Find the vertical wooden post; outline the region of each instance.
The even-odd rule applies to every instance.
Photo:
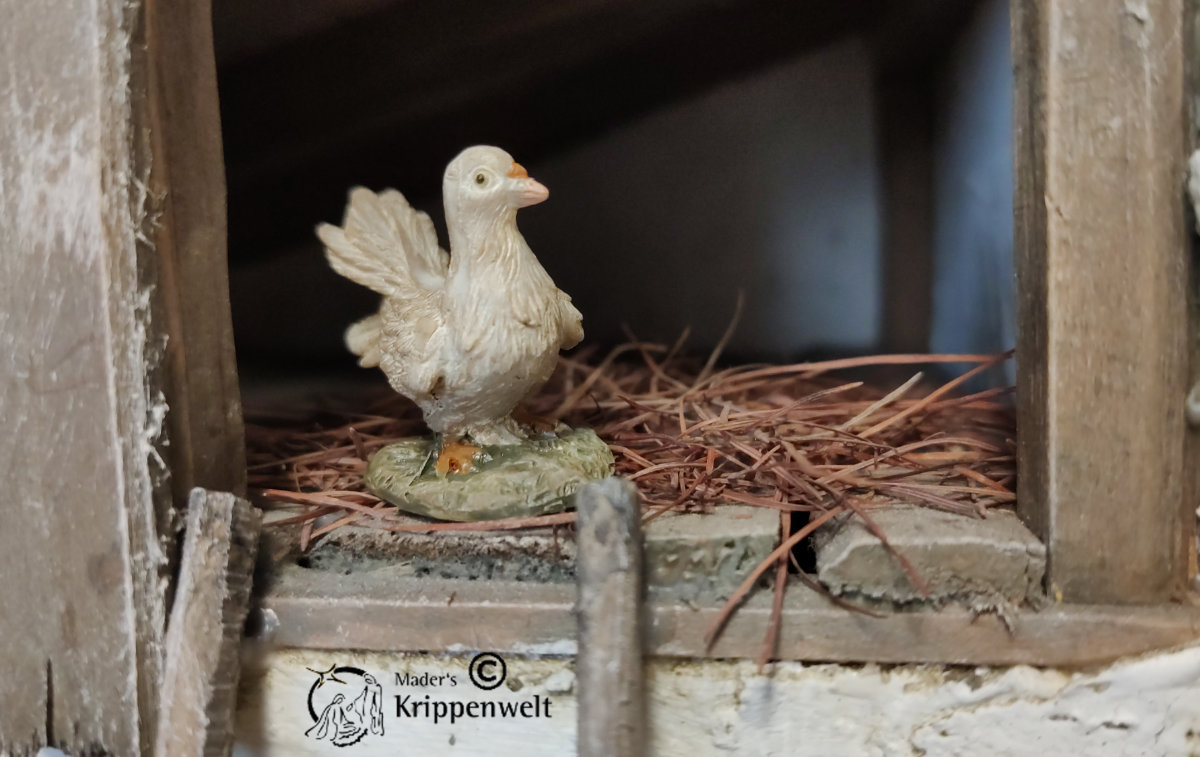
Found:
[[[1184,29],[1185,39],[1187,114],[1187,150],[1200,150],[1200,0],[1186,0]],[[1200,519],[1200,424],[1189,418],[1189,435],[1185,448],[1185,508],[1194,510],[1187,517],[1185,532],[1191,536],[1188,541],[1188,573],[1194,589],[1199,585],[1196,578],[1200,567],[1200,540],[1195,538]],[[1187,338],[1190,352],[1189,389],[1188,395],[1193,403],[1200,390],[1200,211],[1193,207],[1191,218],[1194,233],[1189,235],[1190,256],[1187,279],[1190,317]],[[1189,181],[1197,178],[1189,175]]]
[[[244,494],[246,477],[243,427],[232,328],[226,247],[225,179],[213,44],[210,0],[146,0],[145,22],[148,96],[145,105],[151,161],[148,203],[152,218],[154,316],[165,339],[164,390],[170,403],[168,456],[176,502],[181,505],[193,486]]]
[[[581,757],[636,757],[643,753],[645,726],[641,625],[642,597],[642,547],[639,500],[632,484],[625,479],[611,478],[586,485],[575,495],[578,514],[577,558],[579,650],[576,663],[578,710],[578,752]]]
[[[70,752],[138,755],[152,743],[161,666],[166,542],[157,530],[170,503],[155,497],[154,448],[164,405],[145,374],[155,335],[139,270],[138,240],[152,225],[143,208],[150,166],[132,119],[145,94],[137,88],[141,3],[122,0],[65,0],[50,5],[0,0],[0,242],[0,418],[5,419],[0,445],[3,577],[0,593],[0,753],[26,754],[49,742]]]
[[[6,422],[0,445],[3,576],[0,598],[0,754],[28,754],[49,743],[73,754],[149,754],[155,741],[162,687],[164,633],[176,520],[170,492],[172,467],[179,470],[181,486],[197,480],[237,491],[244,476],[225,278],[223,196],[207,4],[144,0],[67,0],[49,5],[0,0],[0,355],[0,417]],[[174,356],[164,378],[163,346]],[[168,446],[164,426],[177,430]]]
[[[1183,483],[1193,464],[1185,455],[1184,401],[1188,371],[1188,266],[1183,191],[1185,148],[1183,0],[1015,0],[1012,7],[1016,98],[1016,251],[1019,282],[1018,415],[1021,514],[1049,547],[1048,588],[1053,596],[1075,602],[1151,603],[1164,601],[1184,590],[1191,525]]]

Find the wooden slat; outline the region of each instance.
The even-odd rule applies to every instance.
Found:
[[[2,580],[0,597],[0,753],[27,754],[49,741],[71,753],[138,755],[150,744],[155,714],[163,622],[164,546],[156,527],[165,520],[169,503],[156,499],[151,463],[162,405],[145,375],[155,333],[146,313],[136,240],[151,225],[143,206],[149,161],[140,147],[133,115],[144,100],[137,55],[141,3],[122,0],[65,0],[50,5],[0,0],[0,301],[0,414],[6,430],[0,435]]]
[[[170,434],[169,459],[176,502],[181,505],[195,486],[245,494],[244,436],[231,320],[226,247],[225,181],[209,1],[147,0],[145,22],[149,97],[146,104],[152,157],[148,199],[153,219],[155,318],[166,338],[164,389],[171,409],[167,419]]]
[[[166,636],[163,696],[155,754],[159,757],[229,756],[233,748],[234,711],[240,667],[239,649],[248,606],[262,515],[246,501],[228,493],[194,489],[189,497],[187,522],[178,586]]]
[[[1183,0],[1019,0],[1012,5],[1016,78],[1016,250],[1019,279],[1019,452],[1021,513],[1049,549],[1048,588],[1052,595],[1073,602],[1153,603],[1165,601],[1185,590],[1191,524],[1183,482],[1195,463],[1185,457],[1184,401],[1188,368],[1187,252],[1182,189],[1185,134]]]
[[[584,486],[576,495],[578,553],[576,566],[577,586],[578,652],[576,662],[578,714],[577,744],[580,757],[636,757],[644,753],[645,723],[641,620],[643,586],[641,522],[641,507],[635,486],[628,480],[611,478]]]
[[[1189,234],[1190,254],[1187,279],[1190,293],[1189,308],[1188,341],[1190,345],[1188,408],[1185,413],[1188,419],[1190,433],[1184,447],[1185,461],[1190,461],[1190,475],[1184,475],[1185,507],[1195,510],[1188,518],[1194,529],[1200,526],[1200,423],[1195,406],[1200,398],[1200,263],[1200,213],[1194,204],[1196,198],[1191,198],[1193,203],[1191,219],[1194,233]],[[1185,0],[1185,36],[1187,112],[1187,149],[1193,151],[1200,150],[1200,0]],[[1192,589],[1200,589],[1200,580],[1197,576],[1200,565],[1200,541],[1195,530],[1191,531],[1193,538],[1189,540],[1188,573],[1192,580]]]
[[[797,582],[786,594],[778,643],[773,659],[840,662],[927,663],[1077,667],[1105,664],[1119,658],[1200,640],[1200,609],[1186,605],[1146,608],[1123,606],[1061,606],[1039,612],[1013,609],[1003,617],[960,607],[889,613],[877,618],[841,609]],[[575,650],[574,585],[568,584],[399,578],[386,571],[356,575],[352,587],[340,573],[294,567],[283,570],[262,601],[274,645],[297,648],[414,651],[478,650],[523,654],[570,654]],[[662,596],[649,598],[645,612],[647,656],[757,659],[771,613],[771,592],[759,591],[736,611],[710,650],[703,637],[721,609],[719,605],[697,605]]]
[[[178,470],[179,486],[197,480],[238,490],[244,472],[224,266],[223,185],[207,5],[115,0],[68,0],[48,6],[0,0],[0,99],[5,103],[0,128],[0,346],[6,358],[0,371],[0,415],[7,423],[0,447],[5,527],[0,533],[5,580],[0,590],[0,660],[7,674],[0,686],[0,753],[25,753],[49,742],[72,753],[149,754],[157,723],[166,597],[176,522],[165,455]],[[168,445],[163,416],[174,432]]]

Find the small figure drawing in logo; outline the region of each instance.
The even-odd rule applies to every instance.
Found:
[[[358,743],[366,734],[384,735],[382,689],[375,677],[356,667],[332,665],[328,670],[322,671],[307,668],[318,676],[310,688],[308,696],[308,711],[314,723],[304,734],[317,740],[330,740],[335,746],[343,747]]]

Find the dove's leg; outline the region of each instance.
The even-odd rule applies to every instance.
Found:
[[[510,414],[506,416],[486,422],[467,426],[462,433],[477,444],[494,446],[513,445],[519,444],[528,438],[528,433]]]
[[[483,449],[481,445],[500,446],[519,444],[528,438],[528,432],[509,415],[489,422],[468,425],[451,434],[450,430],[443,434],[441,448],[434,468],[441,474],[454,473],[464,473],[470,471],[475,455]]]

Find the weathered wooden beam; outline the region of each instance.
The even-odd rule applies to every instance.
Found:
[[[1071,602],[1162,603],[1185,591],[1192,518],[1183,482],[1197,462],[1185,452],[1184,402],[1188,372],[1188,255],[1182,187],[1185,155],[1183,0],[1020,0],[1013,3],[1017,188],[1015,198],[1019,336],[1018,416],[1021,514],[1048,547],[1048,589],[1051,595]]]
[[[842,609],[797,582],[786,593],[775,659],[844,662],[984,664],[1076,667],[1102,664],[1126,656],[1200,640],[1200,609],[1183,604],[1148,608],[1121,606],[1061,606],[1041,611],[1013,610],[1002,617],[959,607],[888,613],[878,618]],[[340,573],[294,567],[281,570],[262,602],[273,644],[296,648],[425,651],[464,649],[527,654],[568,654],[576,650],[575,588],[572,584],[398,578],[387,572],[357,575],[351,587]],[[645,610],[645,656],[757,659],[771,612],[771,592],[761,591],[751,596],[734,614],[710,650],[703,637],[721,609],[717,604],[692,605],[669,597],[650,597]],[[353,625],[343,622],[349,614],[355,618]]]
[[[7,471],[1,501],[8,516],[0,547],[7,557],[0,595],[0,660],[8,674],[0,685],[0,752],[21,754],[51,743],[71,753],[149,754],[156,739],[167,596],[176,522],[168,470],[176,468],[181,486],[196,480],[239,490],[244,472],[225,279],[223,186],[207,5],[152,0],[72,0],[46,7],[0,0],[0,96],[6,107],[0,122],[0,344],[6,359],[0,371],[0,415],[8,423],[0,447],[0,470]]]
[[[240,668],[239,649],[248,608],[262,515],[248,502],[228,493],[196,489],[191,492],[178,583],[166,636],[162,699],[155,754],[159,757],[193,757],[230,755],[233,745],[235,701]]]
[[[169,517],[170,501],[156,496],[164,472],[153,462],[163,404],[146,371],[154,361],[155,330],[148,313],[138,243],[152,225],[144,204],[150,163],[135,116],[144,103],[144,59],[139,55],[142,3],[123,0],[68,0],[48,5],[0,0],[0,219],[0,416],[6,424],[0,443],[3,579],[0,591],[0,753],[25,754],[51,743],[73,754],[142,754],[153,741],[164,623],[165,541],[158,529]]]
[[[1195,233],[1189,235],[1190,253],[1187,272],[1189,299],[1188,343],[1190,355],[1188,403],[1187,417],[1190,432],[1184,450],[1185,459],[1190,461],[1190,475],[1184,476],[1185,506],[1194,508],[1196,518],[1189,518],[1193,538],[1189,540],[1188,572],[1191,577],[1193,589],[1200,589],[1200,539],[1196,538],[1196,527],[1200,525],[1200,311],[1200,213],[1193,195],[1191,221]],[[1187,111],[1187,148],[1193,151],[1200,150],[1200,0],[1185,0],[1185,35]],[[1194,170],[1188,181],[1194,181],[1198,178]]]
[[[171,442],[165,453],[170,463],[175,501],[182,505],[193,486],[244,494],[246,483],[244,437],[232,325],[226,253],[225,180],[209,0],[189,2],[145,0],[145,23],[148,96],[144,107],[152,156],[148,187],[148,211],[153,219],[153,314],[160,333],[165,339],[164,390],[170,410],[166,418]]]
[[[643,552],[640,523],[641,511],[635,486],[626,479],[612,478],[586,485],[574,496],[578,514],[576,575],[577,581],[578,651],[575,670],[578,682],[578,753],[583,757],[636,757],[644,752],[645,722],[641,622],[643,592]]]

